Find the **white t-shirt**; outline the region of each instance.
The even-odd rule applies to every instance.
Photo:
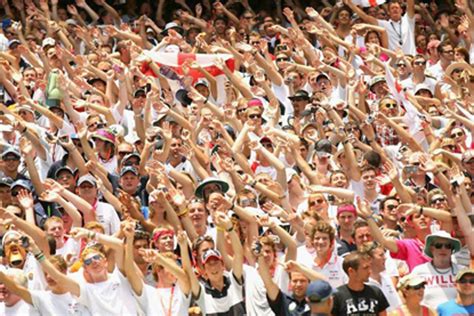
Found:
[[[275,315],[271,309],[268,302],[266,289],[264,284],[257,270],[253,267],[247,265],[243,265],[244,271],[247,280],[252,280],[245,282],[245,300],[247,315],[250,316],[273,316]]]
[[[389,303],[389,306],[386,312],[390,312],[396,309],[402,305],[402,301],[390,277],[385,271],[381,273],[381,283],[377,282],[375,279],[369,278],[369,281],[365,284],[374,286],[379,288],[383,292]]]
[[[455,277],[459,270],[457,266],[453,265],[453,267],[448,269],[435,269],[431,263],[431,261],[417,266],[412,270],[412,274],[423,277],[427,283],[425,289],[424,298],[421,304],[435,308],[439,305],[448,301],[456,298],[457,293],[455,285]]]
[[[105,234],[110,235],[115,234],[120,228],[120,220],[113,206],[108,203],[98,202],[97,207],[95,211],[95,216],[97,221],[104,226]]]
[[[72,238],[68,238],[64,244],[63,247],[59,248],[56,249],[56,255],[61,255],[63,258],[68,259],[67,257],[78,258],[81,244]]]
[[[28,290],[45,290],[47,285],[42,268],[38,262],[31,253],[28,253],[26,259],[23,269],[22,269],[28,279]]]
[[[189,306],[190,305],[191,295],[186,296],[177,284],[172,288],[155,288],[145,284],[141,296],[138,296],[134,291],[134,295],[142,311],[147,315],[172,315],[174,316],[187,315]]]
[[[50,291],[30,291],[34,308],[39,311],[41,315],[57,316],[74,315],[81,315],[85,316],[90,314],[89,310],[84,306],[78,303],[76,298],[70,293],[60,294],[55,294]]]
[[[388,21],[384,20],[377,20],[379,26],[384,27],[388,35],[389,43],[389,49],[394,50],[401,48],[404,54],[416,55],[415,34],[415,19],[408,16],[408,13],[405,13],[402,17],[400,21],[396,22],[391,20]]]
[[[114,315],[137,315],[138,310],[136,302],[133,297],[131,286],[124,275],[116,268],[109,276],[107,280],[99,283],[89,283],[83,280],[79,280],[80,294],[78,301],[89,309],[91,314],[99,316]]]
[[[33,307],[22,300],[20,300],[14,305],[9,307],[4,305],[4,311],[2,312],[0,308],[1,315],[8,316],[35,316],[40,315],[38,311],[33,308]]]

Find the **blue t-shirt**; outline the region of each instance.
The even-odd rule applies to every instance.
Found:
[[[466,306],[463,306],[456,303],[455,300],[449,300],[449,301],[442,304],[438,306],[437,311],[439,316],[455,316],[474,315],[474,304]]]

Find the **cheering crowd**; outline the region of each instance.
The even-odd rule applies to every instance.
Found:
[[[0,61],[0,315],[195,315],[305,316],[314,315],[474,315],[474,188],[474,3],[469,0],[342,0],[211,1],[1,0]]]

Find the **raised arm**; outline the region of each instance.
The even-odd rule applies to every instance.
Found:
[[[343,3],[346,5],[353,11],[363,20],[367,23],[378,25],[378,23],[377,19],[365,13],[361,8],[354,4],[353,4],[352,0],[343,0]]]
[[[239,283],[243,284],[243,267],[244,257],[242,245],[238,236],[229,217],[225,214],[220,212],[215,217],[215,223],[218,229],[225,230],[230,238],[234,255],[232,263],[232,271],[234,276]]]
[[[191,265],[191,261],[189,255],[188,243],[188,239],[184,231],[178,231],[177,237],[180,250],[181,258],[182,262],[182,266],[188,277],[192,293],[195,298],[199,297],[200,292],[201,288],[198,280],[193,270]]]

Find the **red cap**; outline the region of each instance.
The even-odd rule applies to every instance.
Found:
[[[254,106],[259,107],[263,107],[263,104],[261,100],[255,98],[248,101],[247,106],[248,107],[252,107]]]
[[[344,212],[348,212],[354,214],[355,217],[357,217],[357,212],[355,206],[351,204],[345,204],[347,205],[342,205],[337,208],[337,216],[335,217],[339,217],[340,214]]]

